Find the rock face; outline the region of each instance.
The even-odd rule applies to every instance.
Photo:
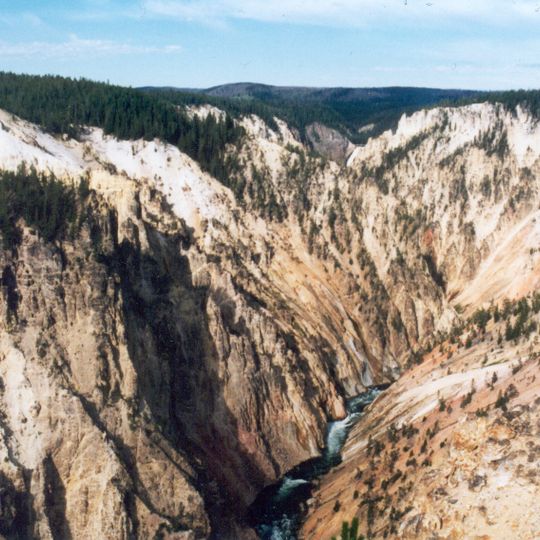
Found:
[[[342,522],[358,517],[361,532],[369,538],[429,539],[435,537],[446,539],[471,538],[536,538],[540,535],[539,506],[540,485],[537,468],[540,434],[540,389],[538,379],[540,347],[537,333],[497,345],[497,335],[504,335],[506,322],[491,323],[469,343],[465,340],[475,332],[474,326],[467,328],[462,342],[444,342],[424,358],[424,362],[410,370],[374,403],[352,432],[344,448],[343,463],[326,477],[318,487],[300,538],[325,539],[341,530]],[[529,322],[538,325],[539,315],[530,315]]]
[[[498,107],[475,106],[462,109],[429,111],[402,121],[396,134],[388,134],[355,152],[349,166],[365,170],[380,161],[390,163],[381,173],[379,184],[394,211],[386,213],[389,223],[403,221],[406,230],[412,221],[400,217],[399,205],[390,201],[409,192],[407,215],[421,215],[420,228],[413,236],[413,249],[423,257],[434,280],[440,280],[448,298],[463,314],[450,333],[437,334],[411,360],[410,367],[389,390],[379,397],[352,432],[344,448],[343,463],[323,479],[314,496],[300,537],[311,539],[326,538],[339,532],[343,522],[359,517],[361,532],[369,538],[537,538],[540,532],[535,449],[539,440],[538,333],[538,306],[530,295],[538,289],[537,226],[538,212],[538,126],[521,110],[512,115]],[[397,144],[407,147],[406,158],[396,162],[395,154]],[[439,125],[443,125],[453,136],[441,135]],[[381,243],[383,256],[390,251]],[[411,251],[403,257],[408,265]]]
[[[9,538],[254,538],[241,517],[260,489],[321,450],[326,421],[344,416],[344,400],[372,384],[393,381],[430,343],[460,320],[453,306],[460,303],[465,316],[487,301],[524,295],[538,283],[537,230],[539,129],[522,110],[513,115],[500,107],[484,105],[457,109],[437,109],[402,119],[396,133],[387,133],[354,150],[346,166],[312,157],[280,120],[275,132],[256,117],[242,119],[247,134],[237,156],[238,170],[227,188],[201,171],[197,164],[174,148],[156,141],[118,141],[91,127],[80,140],[52,137],[13,116],[0,112],[0,168],[15,169],[22,161],[72,182],[87,177],[91,190],[81,231],[74,239],[48,244],[22,222],[23,238],[17,250],[0,249],[0,458],[0,533]],[[337,527],[348,514],[329,515],[326,488],[321,487],[321,507],[305,523],[309,539],[329,533],[319,515]],[[377,418],[368,415],[349,442],[345,465],[364,455],[354,446]],[[399,403],[400,394],[393,390],[383,398],[389,411]],[[486,434],[498,426],[492,418],[477,420]],[[467,376],[452,383],[460,392],[471,383]],[[473,477],[474,490],[484,484]]]
[[[92,193],[81,235],[51,246],[26,227],[17,251],[2,250],[3,294],[2,343],[4,431],[6,489],[13,501],[6,518],[23,537],[152,537],[158,534],[182,534],[187,538],[250,536],[237,522],[260,489],[297,463],[319,453],[327,418],[344,416],[343,395],[362,386],[362,373],[372,374],[362,352],[361,339],[322,265],[309,266],[295,255],[293,239],[237,206],[229,192],[175,149],[158,143],[120,142],[91,130],[82,142],[54,140],[27,123],[3,115],[2,167],[14,168],[22,161],[74,181],[87,174]],[[347,390],[336,374],[337,370],[347,379]]]
[[[322,156],[338,163],[344,163],[350,155],[354,149],[354,146],[347,138],[337,131],[328,127],[318,123],[310,124],[306,129],[306,136],[313,149]]]

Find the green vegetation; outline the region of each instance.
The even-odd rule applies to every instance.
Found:
[[[416,150],[434,133],[440,129],[437,125],[429,130],[426,130],[414,136],[403,145],[392,149],[383,154],[381,162],[378,166],[372,167],[362,164],[362,166],[360,174],[362,178],[371,178],[375,183],[383,194],[388,194],[390,186],[388,176],[388,172],[392,172],[402,161],[408,158],[410,154]]]
[[[290,154],[283,154],[282,159],[282,164],[284,168],[286,190],[293,194],[292,199],[293,211],[299,223],[302,225],[304,221],[305,215],[311,208],[307,187],[310,183],[311,178],[318,172],[318,169],[321,165],[321,161],[316,159],[311,155],[307,154],[302,150],[289,146],[288,150]]]
[[[507,110],[514,111],[520,106],[527,111],[536,119],[540,119],[540,90],[518,90],[516,91],[490,92],[479,94],[472,99],[468,99],[462,103],[473,103],[486,101],[492,103],[501,103]]]
[[[396,209],[396,226],[399,226],[400,230],[400,240],[405,239],[412,238],[417,231],[424,225],[426,224],[426,217],[422,208],[417,208],[412,215],[409,214],[407,204],[402,200]],[[402,265],[405,263],[402,253],[400,257]]]
[[[523,298],[518,301],[513,310],[514,322],[509,319],[507,321],[505,331],[505,340],[512,340],[517,339],[522,336],[528,337],[533,332],[537,330],[537,325],[535,321],[529,321],[529,318],[532,312],[537,313],[529,304],[527,298]],[[538,308],[538,297],[536,292],[533,302],[534,308]]]
[[[500,390],[498,396],[498,397],[495,403],[495,408],[499,408],[506,412],[507,412],[507,405],[509,401],[518,395],[518,392],[514,384],[510,384],[503,394]]]
[[[471,318],[471,322],[474,324],[483,332],[485,331],[487,324],[491,318],[491,314],[490,311],[481,308],[474,313]]]
[[[488,156],[496,155],[502,160],[509,153],[508,136],[506,130],[504,129],[502,121],[483,133],[475,140],[475,145],[485,151]],[[486,185],[482,190],[487,191]]]
[[[82,79],[77,80],[55,76],[31,76],[0,72],[0,107],[24,119],[40,125],[47,131],[54,134],[65,133],[74,137],[79,136],[83,126],[101,127],[105,133],[124,139],[135,139],[142,138],[149,140],[156,138],[174,145],[199,162],[202,168],[226,184],[231,171],[237,166],[235,159],[227,155],[227,146],[239,144],[243,132],[228,115],[222,122],[210,114],[206,119],[192,118],[169,102],[136,90]]]
[[[357,517],[352,520],[350,526],[347,521],[344,521],[342,525],[341,536],[340,534],[339,540],[364,540],[364,535],[358,535],[359,522]],[[332,540],[336,540],[336,537],[332,537]]]
[[[540,312],[540,292],[535,292],[525,297],[512,301],[507,299],[501,305],[492,305],[487,308],[481,308],[474,312],[472,316],[465,321],[460,321],[448,332],[438,334],[432,348],[435,348],[447,340],[451,344],[456,344],[469,348],[475,343],[496,338],[497,345],[502,346],[503,340],[510,341],[516,341],[522,338],[527,339],[534,333],[538,331],[538,324],[536,315]],[[492,319],[494,324],[505,322],[504,332],[500,331],[500,326],[487,330],[488,324]],[[414,361],[410,358],[408,366],[414,365]],[[460,312],[462,308],[456,305],[456,312]],[[487,364],[488,358],[484,357],[483,365]],[[464,342],[459,338],[466,333]]]
[[[472,401],[472,399],[476,391],[474,384],[474,379],[471,385],[471,389],[463,398],[460,404],[460,408],[464,408],[469,405]]]
[[[209,103],[220,108],[235,117],[251,114],[255,114],[265,120],[271,128],[276,128],[274,117],[280,118],[299,131],[301,137],[305,140],[306,126],[316,122],[321,123],[339,131],[355,143],[363,145],[368,139],[396,126],[401,115],[444,102],[453,103],[476,94],[468,91],[415,88],[312,88],[277,87],[249,83],[245,84],[228,85],[199,91],[186,91],[170,88],[142,88],[145,93],[157,95],[177,105],[185,105]]]
[[[243,175],[241,174],[231,176],[230,181],[231,186],[238,200],[242,201],[244,198],[244,191],[246,188],[254,208],[263,216],[271,221],[282,222],[287,216],[287,210],[285,206],[279,203],[271,180],[271,171],[265,166],[259,169],[252,163],[250,169],[251,182],[247,186]]]
[[[78,203],[88,195],[88,183],[82,179],[77,189],[58,180],[53,174],[38,173],[34,168],[27,169],[25,165],[21,165],[16,172],[0,171],[0,233],[2,237],[4,247],[13,249],[19,244],[21,232],[17,223],[21,218],[38,232],[42,238],[50,242],[76,232],[81,224],[81,215]]]

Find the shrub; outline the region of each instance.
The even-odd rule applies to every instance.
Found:
[[[502,409],[504,411],[508,410],[507,409],[507,405],[508,399],[500,390],[498,396],[498,397],[495,403],[495,407],[498,408]]]
[[[357,517],[352,519],[350,526],[348,521],[344,521],[342,525],[341,534],[338,540],[363,540],[365,536],[361,535],[359,537],[358,532],[359,522]],[[332,537],[332,540],[336,540],[336,537]]]

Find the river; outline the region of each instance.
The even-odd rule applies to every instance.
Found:
[[[300,526],[306,501],[310,498],[314,487],[314,481],[325,474],[341,462],[341,451],[349,433],[352,428],[362,415],[364,410],[382,391],[384,387],[375,387],[347,401],[347,416],[342,420],[332,422],[328,424],[325,441],[325,447],[321,456],[302,463],[291,470],[278,482],[265,488],[258,496],[250,508],[249,517],[250,524],[257,532],[262,540],[297,540],[297,532]]]

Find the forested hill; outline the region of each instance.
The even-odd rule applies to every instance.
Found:
[[[308,124],[318,122],[338,130],[353,142],[359,144],[364,143],[367,139],[395,126],[403,113],[410,113],[423,108],[443,103],[455,103],[461,100],[474,98],[479,92],[464,90],[443,90],[439,89],[395,87],[385,88],[330,88],[282,87],[248,83],[237,83],[205,89],[183,89],[147,87],[140,89],[149,94],[157,94],[174,103],[181,104],[208,102],[227,110],[233,115],[251,113],[257,114],[270,122],[274,116],[282,118],[290,125],[298,129],[302,136]]]
[[[34,76],[0,72],[0,108],[40,125],[49,132],[76,135],[81,126],[96,126],[121,139],[156,138],[175,145],[200,163],[202,168],[226,184],[236,166],[231,152],[226,152],[227,145],[239,145],[243,131],[232,119],[248,114],[257,114],[271,126],[275,127],[274,117],[282,118],[303,136],[308,125],[317,122],[339,130],[353,142],[359,144],[387,129],[394,127],[402,114],[438,104],[460,104],[484,101],[500,102],[513,109],[520,103],[530,110],[535,117],[540,117],[540,91],[527,91],[488,93],[460,90],[445,90],[414,88],[369,88],[365,89],[278,87],[247,83],[220,86],[205,90],[180,90],[172,88],[151,88],[133,89],[81,79],[73,79],[56,76]],[[180,106],[206,103],[217,106],[228,113],[220,120],[211,115],[204,119],[188,115]]]
[[[199,162],[202,168],[220,180],[226,181],[233,163],[225,154],[226,145],[238,143],[243,132],[228,115],[221,121],[210,115],[205,119],[189,116],[175,105],[156,96],[149,95],[134,89],[95,82],[83,79],[78,80],[55,76],[31,76],[0,72],[0,108],[43,127],[47,131],[53,133],[66,133],[75,137],[82,126],[102,127],[105,132],[121,139],[158,139],[173,144]]]

